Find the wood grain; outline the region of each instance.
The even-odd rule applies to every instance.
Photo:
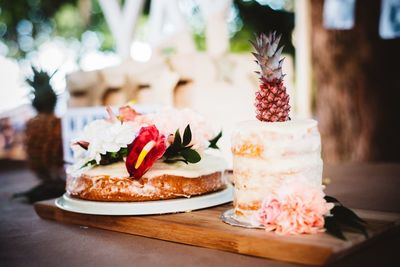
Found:
[[[38,215],[43,218],[60,222],[92,227],[180,243],[232,252],[290,262],[312,265],[322,265],[336,260],[384,236],[400,232],[400,214],[382,212],[358,210],[357,213],[368,222],[369,239],[356,232],[346,232],[347,242],[337,239],[325,233],[313,235],[287,236],[281,236],[255,229],[248,229],[227,225],[220,220],[220,216],[223,211],[232,208],[231,204],[224,205],[208,209],[184,213],[150,216],[102,216],[81,214],[65,211],[56,207],[53,200],[35,203],[35,209]]]

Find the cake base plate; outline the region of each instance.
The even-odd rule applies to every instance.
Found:
[[[78,213],[96,215],[149,215],[173,213],[184,212],[212,207],[230,202],[233,200],[233,187],[229,184],[226,189],[220,191],[199,196],[195,196],[190,198],[184,198],[165,200],[152,201],[134,202],[106,202],[82,200],[73,198],[67,194],[55,200],[55,205],[62,210]]]
[[[247,228],[254,229],[264,229],[264,227],[260,226],[255,226],[249,223],[240,221],[235,218],[234,213],[234,209],[229,209],[222,213],[220,218],[221,218],[222,221],[230,225],[234,226]]]

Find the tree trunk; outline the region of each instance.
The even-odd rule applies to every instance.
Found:
[[[381,5],[380,1],[356,1],[355,14],[355,27],[350,30],[328,30],[323,27],[322,18],[323,0],[311,0],[313,68],[316,86],[316,111],[322,138],[324,159],[328,162],[353,161],[400,161],[400,39],[384,40],[380,38],[378,30]]]

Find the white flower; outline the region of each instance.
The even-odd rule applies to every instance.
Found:
[[[74,148],[74,152],[77,151],[78,157],[85,157],[85,160],[88,161],[95,160],[98,164],[101,159],[101,155],[104,155],[108,152],[118,152],[122,148],[126,148],[129,144],[133,142],[139,130],[140,129],[133,125],[126,123],[122,123],[119,121],[115,122],[111,122],[104,120],[95,120],[86,126],[83,131],[81,135],[74,141],[85,141],[89,143],[89,145],[85,155],[82,155],[81,149]]]
[[[73,156],[75,160],[76,161],[85,157],[86,151],[86,150],[79,145],[72,145],[71,148],[73,152]]]

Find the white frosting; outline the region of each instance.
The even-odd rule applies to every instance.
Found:
[[[226,169],[226,164],[225,160],[221,157],[216,156],[204,153],[202,156],[202,158],[199,163],[193,164],[186,164],[182,162],[172,163],[174,164],[168,164],[161,161],[157,161],[144,175],[144,177],[149,179],[166,174],[166,175],[181,176],[188,178],[197,178],[203,175],[207,175],[216,172],[222,172]],[[103,166],[96,166],[90,169],[83,172],[83,174],[90,176],[98,176],[102,175],[119,178],[130,177],[126,169],[124,161],[112,164]]]
[[[178,162],[173,164],[167,164],[160,161],[156,162],[148,172],[143,176],[149,178],[156,177],[164,174],[177,176],[181,176],[189,178],[196,178],[203,175],[207,175],[216,172],[223,172],[226,167],[226,161],[221,157],[216,156],[207,154],[203,154],[201,161],[195,164],[186,164],[182,162]]]
[[[317,127],[317,123],[315,120],[305,119],[303,120],[296,120],[285,122],[277,122],[273,123],[256,121],[246,121],[239,124],[236,131],[235,130],[232,136],[232,149],[234,150],[248,144],[263,148],[262,157],[267,160],[269,159],[274,160],[282,157],[286,158],[288,155],[295,154],[316,153],[320,154],[320,136]]]
[[[125,166],[125,162],[119,162],[107,165],[102,165],[96,166],[88,170],[83,172],[82,174],[90,176],[107,176],[119,178],[124,178],[129,177],[129,175],[127,171]]]
[[[264,198],[273,193],[287,183],[294,181],[300,181],[307,184],[317,186],[322,184],[322,169],[323,163],[321,157],[321,141],[317,126],[317,122],[313,120],[294,120],[286,122],[268,123],[256,121],[247,121],[239,124],[237,130],[232,136],[233,168],[235,187],[235,197],[236,209],[245,215],[237,219],[247,221],[251,221],[252,211],[239,209],[239,204],[244,206],[262,202]]]

